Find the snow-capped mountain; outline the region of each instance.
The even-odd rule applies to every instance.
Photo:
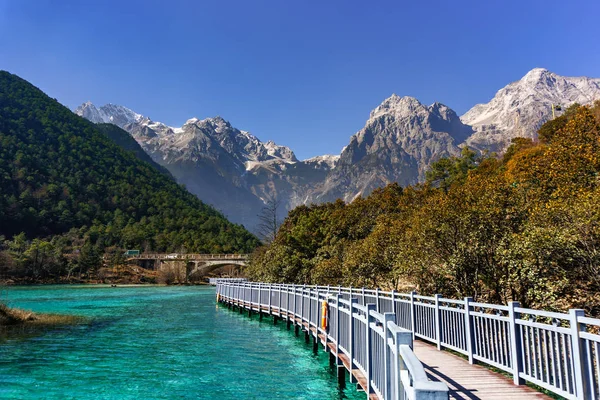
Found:
[[[328,155],[316,156],[302,161],[309,165],[314,165],[314,168],[324,168],[333,169],[339,160],[341,155],[334,155],[326,154]]]
[[[278,145],[272,141],[263,142],[249,132],[236,129],[227,121],[220,117],[202,119],[192,118],[188,120],[180,127],[173,127],[152,120],[125,107],[108,104],[98,108],[88,101],[76,109],[75,113],[94,122],[112,123],[126,130],[156,162],[167,168],[176,179],[203,200],[221,210],[228,218],[251,228],[255,223],[256,217],[265,201],[274,196],[286,196],[278,194],[278,190],[288,191],[290,184],[274,184],[289,166],[299,163],[293,151],[287,147]],[[320,166],[324,171],[329,166]]]
[[[412,97],[400,97],[394,94],[373,110],[363,129],[351,137],[350,142],[343,150],[338,161],[318,190],[313,191],[309,197],[312,201],[328,201],[340,198],[349,201],[360,195],[366,195],[376,188],[394,182],[406,185],[417,183],[423,179],[426,170],[430,163],[440,158],[460,154],[458,145],[464,142],[472,132],[471,128],[463,124],[455,112],[443,104],[435,103],[427,107]]]
[[[536,137],[536,133],[540,126],[552,117],[552,105],[559,105],[564,108],[574,103],[588,104],[600,98],[600,79],[584,77],[564,77],[542,68],[535,68],[527,73],[523,78],[506,86],[498,91],[490,102],[483,104],[477,104],[461,117],[462,122],[472,126],[477,131],[466,141],[469,146],[482,150],[502,151],[510,144],[510,140],[515,137]]]
[[[108,104],[98,108],[90,102],[86,102],[75,110],[75,113],[95,123],[112,123],[130,132],[135,139],[148,148],[157,147],[169,149],[169,153],[173,154],[189,151],[194,146],[194,150],[204,151],[213,147],[210,139],[216,141],[221,148],[243,164],[247,162],[258,162],[276,159],[288,163],[298,162],[295,155],[288,147],[278,145],[272,141],[264,143],[250,133],[233,128],[229,123],[219,116],[205,119],[192,118],[188,120],[179,128],[168,126],[160,122],[156,122],[123,106]]]
[[[75,112],[79,115],[95,123],[112,123],[122,128],[127,124],[139,122],[145,118],[142,115],[138,114],[127,108],[122,106],[111,104],[107,104],[98,109],[92,103],[88,101],[77,108]]]
[[[500,89],[489,103],[477,105],[459,118],[453,110],[439,102],[426,107],[413,97],[400,97],[395,94],[385,100],[371,112],[365,126],[350,138],[350,142],[339,155],[325,155],[299,161],[290,148],[269,141],[263,142],[251,133],[235,128],[223,118],[189,119],[180,127],[172,127],[152,120],[125,107],[109,104],[98,108],[89,102],[77,108],[76,113],[92,121],[116,124],[130,133],[154,161],[167,168],[175,178],[203,200],[222,210],[227,217],[252,229],[256,224],[257,216],[267,199],[277,198],[282,204],[282,215],[297,205],[330,201],[340,198],[349,201],[360,195],[367,195],[376,188],[394,182],[407,185],[422,181],[428,167],[439,158],[458,154],[464,144],[482,150],[503,151],[515,136],[535,137],[539,126],[552,117],[552,105],[568,106],[573,103],[588,104],[600,98],[600,79],[563,77],[536,67],[520,80]]]

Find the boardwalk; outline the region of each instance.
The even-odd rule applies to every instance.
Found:
[[[507,399],[550,398],[524,384],[529,382],[567,399],[580,400],[600,398],[600,336],[596,333],[600,327],[600,320],[584,316],[583,310],[571,310],[567,314],[523,308],[516,301],[505,305],[478,303],[469,298],[461,300],[432,296],[352,288],[237,282],[229,282],[218,280],[217,293],[225,303],[253,313],[267,314],[281,319],[302,329],[307,341],[313,337],[315,352],[319,342],[330,355],[330,360],[340,368],[349,371],[352,379],[374,399]],[[505,375],[493,372],[491,368],[504,371]],[[463,354],[465,359],[453,353]]]
[[[433,380],[445,382],[450,389],[449,394],[451,399],[485,399],[549,399],[551,398],[527,386],[515,386],[512,379],[491,371],[483,366],[470,364],[464,359],[445,351],[438,351],[436,347],[421,341],[415,341],[414,346],[414,352],[422,363],[429,378]]]

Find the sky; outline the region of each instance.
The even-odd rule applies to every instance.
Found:
[[[562,75],[600,77],[600,22],[600,1],[482,1],[438,1],[276,0],[166,1],[0,0],[0,68],[23,77],[72,110],[87,100],[99,106],[108,103],[119,104],[170,126],[181,126],[188,118],[221,116],[240,129],[249,131],[263,141],[271,140],[290,147],[300,160],[322,154],[338,154],[350,137],[364,126],[371,110],[392,94],[414,96],[426,105],[438,101],[462,114],[475,104],[489,101],[497,90],[540,66]]]

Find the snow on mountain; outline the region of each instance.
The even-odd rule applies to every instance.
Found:
[[[144,116],[138,114],[127,108],[122,106],[111,104],[107,104],[99,108],[95,107],[95,105],[88,101],[80,106],[75,111],[75,113],[95,123],[112,123],[122,128],[127,124],[139,122],[143,120]]]
[[[153,152],[161,150],[165,152],[180,153],[189,150],[189,146],[196,145],[202,147],[208,143],[207,136],[212,139],[234,158],[243,163],[250,161],[260,162],[275,159],[288,163],[298,162],[292,150],[285,146],[278,145],[272,141],[264,143],[248,132],[239,130],[233,127],[221,117],[208,118],[201,120],[197,118],[188,119],[181,127],[171,127],[159,122],[154,121],[125,107],[112,104],[108,104],[98,108],[89,101],[76,108],[75,113],[95,123],[112,123],[130,132],[134,138],[144,146],[151,147]]]
[[[333,169],[337,163],[341,155],[331,155],[327,154],[329,155],[324,155],[318,156],[303,160],[302,162],[306,164],[311,165],[315,168],[321,168],[326,167],[330,169]]]
[[[473,126],[476,131],[467,141],[468,145],[483,150],[502,151],[510,144],[510,140],[515,137],[535,137],[537,131],[542,124],[552,117],[552,105],[559,105],[564,108],[574,103],[588,104],[600,98],[600,79],[584,77],[564,77],[542,68],[535,68],[530,71],[520,80],[512,83],[499,90],[490,102],[476,105],[464,114],[461,118],[463,123]]]
[[[413,97],[392,95],[372,110],[363,128],[352,136],[339,155],[324,155],[298,161],[292,150],[271,141],[263,142],[249,132],[237,129],[221,117],[188,120],[180,127],[172,127],[152,120],[125,107],[110,104],[97,108],[90,101],[77,108],[76,113],[94,122],[114,123],[129,132],[155,161],[167,168],[176,179],[203,200],[224,211],[227,217],[252,229],[265,199],[276,198],[282,202],[282,213],[298,205],[330,201],[340,198],[348,201],[392,182],[407,185],[422,181],[430,164],[440,158],[459,154],[461,146],[467,145],[476,149],[502,152],[515,136],[535,137],[538,128],[552,116],[552,104],[568,107],[572,103],[588,104],[600,98],[600,79],[581,77],[563,77],[541,68],[536,68],[527,73],[523,78],[499,90],[490,102],[476,105],[460,118],[452,109],[438,102],[426,106]]]

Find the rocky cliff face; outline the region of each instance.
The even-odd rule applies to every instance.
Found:
[[[370,117],[363,129],[351,137],[350,142],[343,150],[335,166],[328,174],[323,184],[311,193],[309,199],[316,202],[333,200],[340,198],[349,201],[360,195],[366,195],[376,188],[394,182],[404,185],[414,184],[423,179],[428,165],[439,158],[459,154],[458,145],[465,141],[472,132],[471,128],[462,123],[456,113],[443,104],[435,103],[430,106],[423,105],[416,98],[393,95],[371,112]]]
[[[535,138],[537,131],[541,125],[552,117],[552,105],[559,105],[564,108],[574,103],[588,104],[600,98],[600,80],[586,77],[564,77],[541,68],[535,68],[529,72],[520,80],[512,83],[499,90],[490,102],[476,105],[461,117],[463,123],[473,126],[475,133],[466,141],[467,145],[482,150],[487,149],[492,151],[501,152],[510,144],[510,140],[515,137],[528,137]]]
[[[98,108],[88,102],[77,108],[76,113],[94,122],[114,123],[129,132],[154,161],[168,169],[178,181],[203,200],[219,209],[230,219],[251,229],[255,226],[257,216],[268,199],[277,198],[282,200],[282,217],[286,210],[299,202],[296,188],[311,185],[314,179],[321,179],[324,172],[330,169],[331,160],[318,161],[312,160],[305,165],[298,161],[292,150],[271,141],[263,142],[248,132],[236,129],[221,117],[203,119],[191,118],[180,127],[171,127],[136,113],[124,107],[110,104]]]
[[[234,128],[221,117],[202,119],[192,118],[179,127],[171,127],[155,121],[124,107],[110,104],[98,108],[88,102],[77,108],[76,113],[94,122],[113,123],[128,131],[155,161],[169,170],[177,180],[202,199],[218,208],[229,218],[251,229],[255,227],[258,213],[268,199],[277,198],[281,203],[282,216],[290,209],[298,205],[343,199],[349,201],[360,195],[367,195],[376,188],[394,182],[407,185],[423,181],[428,165],[440,158],[459,154],[461,146],[466,145],[479,149],[501,152],[509,145],[512,138],[517,136],[534,137],[539,126],[551,117],[553,104],[565,107],[575,102],[586,104],[600,98],[600,79],[562,77],[543,69],[534,69],[521,79],[502,88],[489,103],[477,105],[459,118],[453,110],[442,104],[423,105],[415,98],[392,95],[372,111],[363,129],[352,136],[340,155],[327,155],[299,161],[290,148],[270,142],[263,142],[248,132]]]

